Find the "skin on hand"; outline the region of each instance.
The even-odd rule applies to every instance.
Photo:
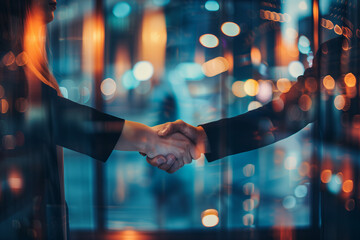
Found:
[[[153,127],[160,137],[166,137],[176,133],[180,133],[187,137],[196,146],[197,158],[194,159],[199,159],[202,153],[209,152],[208,142],[206,134],[202,127],[195,127],[186,123],[181,120],[178,120],[174,122],[167,123]],[[153,158],[147,157],[148,163],[165,171],[172,173],[180,169],[184,165],[177,163],[175,155],[170,154],[165,157],[163,156],[157,156]]]
[[[172,172],[176,169],[180,168],[186,164],[191,163],[193,159],[200,157],[194,146],[190,140],[182,134],[178,133],[173,134],[166,137],[160,137],[154,129],[140,123],[129,121],[125,121],[122,132],[115,149],[125,151],[138,151],[146,154],[149,158],[153,158],[157,156],[168,156],[171,154],[177,161],[175,162],[171,161],[161,168],[169,172]],[[150,162],[154,164],[154,161]]]

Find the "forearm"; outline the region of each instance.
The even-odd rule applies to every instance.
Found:
[[[115,147],[116,150],[125,151],[129,151],[148,152],[149,150],[149,143],[151,143],[155,140],[156,134],[152,131],[150,127],[140,123],[126,120],[123,128],[122,133]]]

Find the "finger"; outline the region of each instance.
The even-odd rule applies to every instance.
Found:
[[[153,158],[151,158],[147,157],[146,159],[149,164],[153,166],[158,167],[161,165],[163,165],[167,161],[164,156],[157,156]]]
[[[168,171],[174,164],[177,160],[175,156],[171,154],[170,154],[166,156],[166,162],[159,166],[160,169],[166,171]]]
[[[162,130],[161,129],[158,133],[159,136],[163,136],[164,137],[172,134],[177,132],[181,129],[183,121],[179,120],[177,120],[177,121],[169,123],[166,123]]]
[[[167,172],[171,174],[175,172],[182,167],[181,166],[181,165],[179,161],[176,161],[172,166]]]
[[[191,145],[190,148],[190,154],[192,159],[199,159],[201,157],[201,153],[202,153],[200,149],[194,145]]]

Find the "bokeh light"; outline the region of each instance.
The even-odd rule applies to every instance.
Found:
[[[283,200],[283,202],[282,203],[284,208],[289,210],[294,208],[296,205],[296,198],[293,196],[286,196]]]
[[[211,34],[206,34],[202,35],[199,39],[200,43],[205,47],[210,48],[214,48],[218,46],[219,45],[219,41],[217,37],[215,35]]]
[[[152,64],[150,62],[146,61],[140,61],[134,65],[133,72],[134,75],[136,79],[140,81],[144,81],[148,80],[153,76],[154,72],[154,68]]]
[[[249,79],[245,82],[244,87],[244,89],[247,95],[252,96],[256,96],[258,94],[259,90],[259,85],[257,81],[253,79]]]
[[[205,4],[205,9],[209,11],[218,11],[220,8],[219,3],[217,1],[213,0],[208,0]]]
[[[261,81],[259,84],[259,92],[256,97],[258,100],[264,103],[270,100],[271,100],[273,92],[273,90],[272,92],[273,87],[272,83],[269,81]]]
[[[349,193],[353,191],[353,185],[354,185],[352,180],[347,180],[343,182],[342,189],[345,193]]]
[[[261,64],[262,56],[261,58],[261,53],[259,49],[255,47],[252,47],[251,50],[250,54],[251,58],[251,61],[253,65],[257,66]]]
[[[244,89],[244,84],[246,84],[242,81],[235,81],[232,85],[232,93],[237,97],[245,97],[247,95]]]
[[[246,226],[250,226],[254,224],[254,215],[249,213],[249,214],[244,215],[243,218],[243,224]]]
[[[311,50],[310,44],[310,40],[306,37],[307,36],[301,35],[298,42],[298,47],[299,51],[303,54],[309,54]]]
[[[116,91],[116,83],[113,79],[109,78],[108,78],[104,80],[103,80],[101,84],[101,90],[102,94],[107,95],[105,96],[110,96],[114,94]]]
[[[122,84],[125,89],[130,90],[136,88],[140,83],[135,77],[132,70],[129,70],[125,72],[122,78]]]
[[[118,18],[122,18],[126,17],[130,14],[131,10],[131,6],[126,2],[119,2],[114,6],[113,11],[114,16]]]
[[[304,185],[300,185],[296,187],[294,191],[294,195],[298,198],[302,198],[306,196],[308,192],[308,190],[306,186]]]
[[[249,183],[244,184],[243,189],[245,195],[250,195],[254,192],[255,188],[254,184],[251,182],[247,182]]]
[[[210,60],[206,62],[202,65],[202,70],[204,74],[208,77],[212,77],[227,71],[229,68],[229,63],[226,58],[222,57],[217,57],[217,58]]]
[[[208,209],[204,211],[203,211],[201,215],[202,219],[202,222],[203,226],[208,227],[212,227],[216,226],[219,222],[218,211],[215,209]]]
[[[235,23],[231,22],[224,22],[226,23],[222,24],[221,29],[224,34],[228,36],[233,37],[239,35],[241,30],[240,29],[239,25]]]
[[[256,101],[251,101],[248,105],[248,111],[251,111],[256,109],[262,107],[262,104],[260,102]]]
[[[343,110],[346,104],[346,97],[343,95],[339,95],[335,97],[334,102],[335,108],[339,110]]]
[[[246,211],[252,211],[254,209],[255,205],[255,203],[253,199],[247,199],[243,201],[243,209]]]
[[[293,170],[296,169],[298,162],[297,164],[297,160],[296,157],[292,156],[287,156],[289,157],[285,158],[284,165],[285,169],[289,170]]]
[[[329,75],[325,76],[323,79],[323,83],[324,87],[328,90],[333,90],[335,87],[335,80]]]
[[[339,192],[341,189],[342,184],[342,180],[338,174],[336,175],[332,175],[330,182],[327,183],[328,190],[332,193],[335,194],[339,193]]]
[[[243,167],[243,172],[244,176],[249,177],[253,176],[255,172],[255,166],[252,164],[248,164]]]
[[[300,62],[298,61],[294,61],[289,64],[289,69],[288,67],[290,75],[294,77],[295,78],[296,78],[304,73],[305,69],[303,64]]]
[[[312,101],[309,95],[305,94],[304,94],[299,98],[298,105],[299,103],[299,108],[303,111],[308,111],[310,110],[312,105]]]
[[[286,78],[282,78],[278,79],[278,80],[276,84],[277,87],[280,92],[285,93],[289,91],[292,85],[290,81]]]
[[[309,9],[308,8],[308,7],[307,3],[303,0],[304,1],[300,1],[298,5],[299,9],[304,11],[305,10]]]
[[[331,181],[332,175],[332,171],[328,169],[326,169],[322,171],[321,174],[321,181],[324,183],[329,183]]]
[[[203,70],[202,72],[202,67],[200,64],[196,63],[188,62],[184,62],[186,63],[181,63],[177,65],[176,70],[181,77],[188,80],[199,80],[203,79],[204,75]]]
[[[355,74],[349,73],[345,75],[344,80],[345,84],[349,87],[354,87],[356,84],[356,77],[353,75]]]

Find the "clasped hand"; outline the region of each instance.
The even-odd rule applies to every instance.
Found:
[[[159,137],[156,144],[154,144],[153,151],[147,152],[146,160],[150,164],[169,173],[174,173],[185,165],[191,163],[193,159],[195,160],[200,158],[202,153],[206,153],[207,143],[206,135],[202,127],[195,127],[186,123],[181,120],[167,123],[153,127],[152,128],[158,135]]]

